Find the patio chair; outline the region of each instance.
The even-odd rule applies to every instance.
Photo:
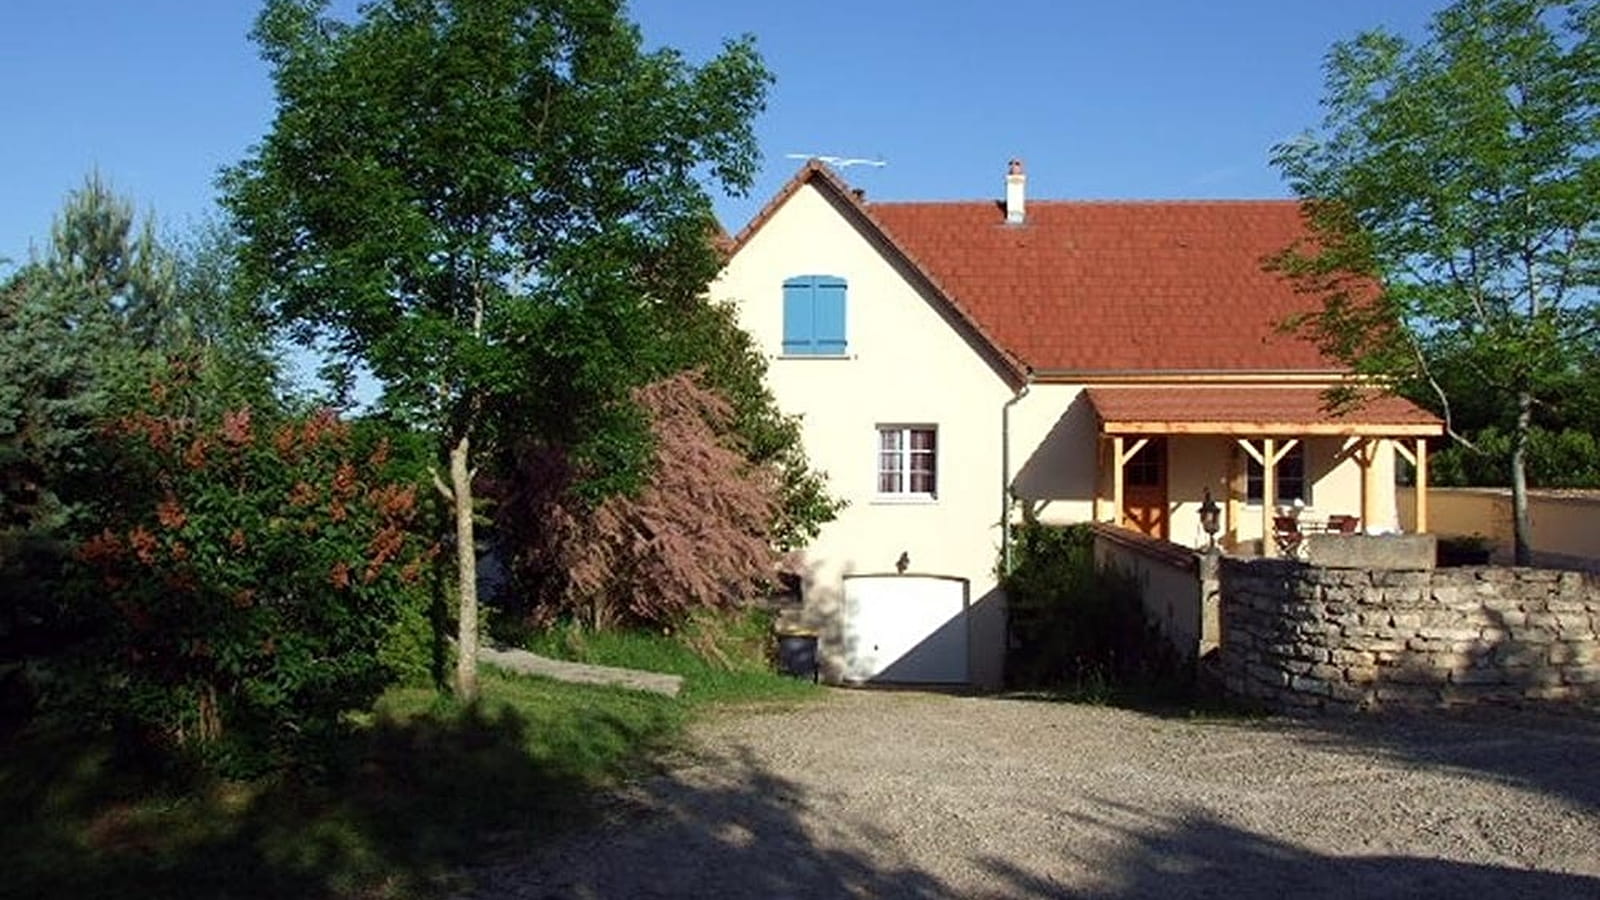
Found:
[[[1327,531],[1342,534],[1355,534],[1358,530],[1360,518],[1354,515],[1338,514],[1328,516]]]
[[[1281,554],[1290,557],[1297,556],[1304,539],[1298,519],[1295,515],[1276,515],[1273,519],[1273,538]]]

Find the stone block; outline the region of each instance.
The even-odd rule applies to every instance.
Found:
[[[1290,686],[1294,691],[1305,694],[1327,696],[1330,692],[1330,686],[1328,682],[1322,679],[1303,675],[1297,675],[1291,678]]]
[[[1431,590],[1431,582],[1432,572],[1420,569],[1405,570],[1399,569],[1375,569],[1372,574],[1372,583],[1378,587],[1400,591],[1415,591],[1420,596],[1423,592]]]
[[[1421,629],[1428,632],[1461,627],[1465,617],[1457,610],[1443,609],[1445,610],[1430,610],[1419,614],[1421,619]]]
[[[1551,629],[1539,627],[1525,626],[1511,629],[1512,641],[1527,644],[1551,644],[1558,638],[1556,632]]]
[[[1549,645],[1548,661],[1553,664],[1574,664],[1579,665],[1600,664],[1600,644],[1592,641],[1566,641]]]
[[[1289,673],[1272,666],[1251,664],[1246,669],[1246,674],[1252,681],[1262,684],[1276,686],[1287,686],[1289,682]]]
[[[1526,625],[1528,614],[1516,609],[1502,611],[1490,611],[1489,621],[1502,628],[1516,627]]]
[[[1433,626],[1424,627],[1418,631],[1418,637],[1431,640],[1447,642],[1470,641],[1478,639],[1480,632],[1480,628],[1466,627],[1457,625],[1449,627]]]
[[[1549,599],[1546,603],[1546,608],[1551,612],[1559,614],[1566,613],[1587,613],[1589,609],[1589,604],[1583,596],[1564,596],[1558,595]]]
[[[1544,643],[1507,642],[1497,646],[1494,650],[1492,658],[1497,665],[1508,667],[1527,668],[1543,666],[1549,661],[1549,645]]]
[[[1306,537],[1306,558],[1313,566],[1334,567],[1356,570],[1426,570],[1434,568],[1437,553],[1435,536],[1430,534],[1376,535],[1313,533]],[[1374,571],[1374,578],[1381,574]]]
[[[1526,626],[1530,628],[1540,628],[1551,629],[1559,627],[1560,620],[1554,613],[1529,611],[1527,615]]]
[[[1549,701],[1570,701],[1580,696],[1580,691],[1571,686],[1563,685],[1547,685],[1526,688],[1522,692],[1522,696],[1530,700]]]
[[[1343,678],[1343,668],[1326,663],[1320,663],[1312,666],[1307,673],[1310,677],[1326,681],[1338,680]]]
[[[1440,584],[1436,578],[1430,590],[1430,596],[1435,604],[1454,608],[1466,604],[1476,605],[1478,601],[1474,595],[1468,593],[1458,586],[1449,584]]]
[[[1489,627],[1480,629],[1478,637],[1480,641],[1488,643],[1500,643],[1511,638],[1511,634],[1509,630],[1501,628]]]
[[[1459,668],[1450,671],[1450,683],[1461,685],[1496,685],[1506,683],[1507,679],[1503,673],[1495,669]]]
[[[1374,693],[1377,700],[1384,705],[1412,706],[1417,705],[1433,705],[1439,701],[1440,695],[1437,689],[1429,687],[1393,684],[1379,686]]]
[[[1393,668],[1385,672],[1383,681],[1401,685],[1435,685],[1445,683],[1448,679],[1448,670],[1436,669],[1422,665],[1401,665]]]
[[[1476,655],[1451,651],[1427,655],[1428,665],[1441,670],[1451,670],[1475,668],[1490,668],[1486,655]]]
[[[1379,678],[1380,670],[1375,666],[1351,665],[1344,670],[1344,680],[1353,685],[1367,685],[1376,683]]]
[[[1374,691],[1369,687],[1353,685],[1341,682],[1332,682],[1329,686],[1329,696],[1331,700],[1346,704],[1355,704],[1359,705],[1370,703],[1374,698]]]
[[[1600,683],[1600,666],[1586,666],[1582,667],[1567,667],[1560,670],[1563,683],[1569,685],[1592,684]]]
[[[1334,664],[1344,666],[1365,666],[1372,665],[1375,661],[1373,654],[1364,650],[1354,649],[1335,649],[1329,651],[1329,661]]]
[[[1423,626],[1423,614],[1415,612],[1397,612],[1389,615],[1386,624],[1391,627],[1404,630],[1414,630]]]
[[[1433,653],[1447,650],[1451,647],[1450,643],[1441,639],[1412,638],[1405,641],[1405,648],[1411,651],[1423,653]]]
[[[1523,692],[1517,689],[1493,685],[1478,686],[1474,685],[1450,685],[1443,688],[1440,693],[1440,699],[1446,706],[1491,705],[1515,705],[1523,699]]]

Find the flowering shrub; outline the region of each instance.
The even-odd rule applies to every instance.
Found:
[[[656,452],[649,482],[636,495],[618,494],[588,505],[572,489],[576,477],[566,457],[550,448],[533,447],[521,455],[499,508],[500,533],[510,553],[519,589],[536,622],[571,615],[596,628],[624,625],[666,625],[679,622],[694,611],[735,606],[769,589],[777,574],[774,526],[780,516],[781,486],[777,466],[751,464],[732,429],[732,406],[694,372],[685,372],[645,385],[634,396],[649,418]]]
[[[170,746],[201,750],[235,771],[255,769],[293,759],[310,740],[334,730],[343,712],[368,705],[394,676],[395,663],[383,653],[397,624],[428,607],[431,563],[439,551],[417,535],[421,499],[415,484],[398,479],[387,440],[362,438],[329,411],[298,419],[263,421],[248,408],[234,408],[209,421],[180,413],[182,383],[154,385],[151,408],[125,415],[104,429],[105,479],[95,500],[101,527],[78,546],[81,581],[72,605],[89,634],[64,681],[73,707]]]

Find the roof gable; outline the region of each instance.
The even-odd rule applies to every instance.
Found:
[[[726,257],[730,259],[739,253],[801,188],[811,184],[835,202],[836,207],[857,227],[861,229],[897,262],[908,269],[914,281],[930,295],[942,310],[971,332],[992,363],[1009,379],[1020,385],[1026,374],[1027,366],[991,334],[985,323],[974,316],[950,290],[902,244],[895,239],[860,196],[821,161],[812,158],[805,164],[725,247]]]

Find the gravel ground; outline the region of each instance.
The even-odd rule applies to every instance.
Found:
[[[1318,721],[1169,719],[1115,709],[1043,702],[841,690],[800,709],[724,715],[696,729],[695,750],[609,801],[602,823],[472,873],[481,898],[595,897],[1325,897],[1508,896],[1600,898],[1600,719],[1480,713],[1472,717]]]

